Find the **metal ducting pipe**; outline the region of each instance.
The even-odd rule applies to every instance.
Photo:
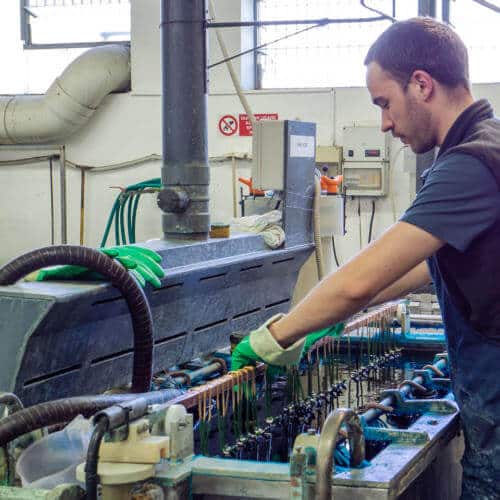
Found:
[[[206,238],[209,231],[210,222],[209,213],[209,178],[207,136],[207,76],[206,69],[207,47],[206,18],[207,14],[206,0],[161,0],[161,7],[162,109],[163,148],[162,189],[157,200],[162,212],[163,231],[165,238],[173,237]]]
[[[128,90],[130,86],[130,47],[122,45],[108,45],[90,49],[75,59],[53,83],[44,95],[30,95],[0,96],[0,144],[28,144],[59,143],[82,127],[89,119],[106,96],[111,92]]]

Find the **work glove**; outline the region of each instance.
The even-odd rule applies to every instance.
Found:
[[[318,331],[311,333],[307,335],[302,354],[306,354],[315,343],[321,339],[328,336],[333,338],[340,337],[344,329],[344,323],[339,323],[337,324]]]
[[[284,314],[278,314],[269,319],[260,327],[252,332],[238,343],[232,354],[231,365],[231,370],[235,371],[246,366],[253,366],[258,362],[262,362],[270,365],[272,371],[280,372],[274,368],[294,365],[298,365],[303,353],[322,337],[329,336],[340,336],[344,327],[342,323],[310,334],[285,349],[279,345],[270,332],[268,326],[282,318]]]
[[[238,343],[232,354],[231,363],[231,370],[234,371],[242,368],[246,366],[253,366],[258,362],[262,362],[274,366],[280,366],[297,365],[300,359],[305,339],[301,339],[285,349],[279,345],[270,332],[268,326],[282,318],[285,315],[281,313],[272,317],[257,329],[253,331]]]
[[[153,250],[141,247],[128,245],[123,246],[98,249],[103,253],[116,260],[134,275],[143,288],[148,281],[154,288],[161,288],[161,283],[160,278],[166,277],[163,269],[159,264],[161,261],[161,256]],[[46,268],[40,270],[34,275],[27,280],[45,281],[49,280],[53,281],[70,280],[106,280],[103,276],[98,273],[81,266],[65,265]]]

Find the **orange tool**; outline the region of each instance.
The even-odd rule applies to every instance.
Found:
[[[264,196],[265,194],[266,193],[262,190],[258,189],[253,189],[253,187],[252,178],[248,179],[247,179],[240,177],[237,179],[242,183],[248,186],[249,188],[250,195],[255,196]]]
[[[321,186],[321,190],[326,192],[328,194],[337,194],[339,191],[339,187],[343,180],[343,175],[339,175],[335,177],[331,178],[324,175],[322,175],[320,181]]]

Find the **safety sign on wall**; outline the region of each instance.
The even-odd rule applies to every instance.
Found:
[[[252,136],[252,125],[250,120],[247,114],[239,114],[239,136]],[[260,114],[254,114],[256,121],[265,120],[278,120],[278,113],[262,113]]]
[[[228,114],[223,116],[219,120],[218,127],[220,132],[225,136],[232,136],[237,132],[238,128],[238,123],[236,117]]]
[[[252,136],[252,124],[247,114],[239,114],[237,119],[234,115],[226,114],[219,119],[218,124],[218,129],[221,134],[225,136],[233,136],[237,134],[240,136]],[[261,113],[253,115],[257,121],[264,120],[278,120],[278,113]]]

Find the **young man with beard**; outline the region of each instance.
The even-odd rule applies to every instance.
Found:
[[[462,499],[500,499],[500,121],[494,118],[492,108],[486,100],[475,100],[471,94],[467,51],[462,41],[450,27],[428,18],[415,18],[392,24],[374,43],[366,56],[367,84],[373,103],[381,108],[381,129],[399,138],[416,153],[424,153],[438,146],[439,152],[431,168],[424,173],[424,184],[406,213],[378,239],[321,282],[288,314],[275,316],[249,335],[233,353],[233,370],[257,360],[276,365],[286,365],[298,362],[307,333],[341,321],[366,307],[399,298],[433,280],[439,300],[446,332],[454,393],[460,409],[466,445],[463,461]]]

